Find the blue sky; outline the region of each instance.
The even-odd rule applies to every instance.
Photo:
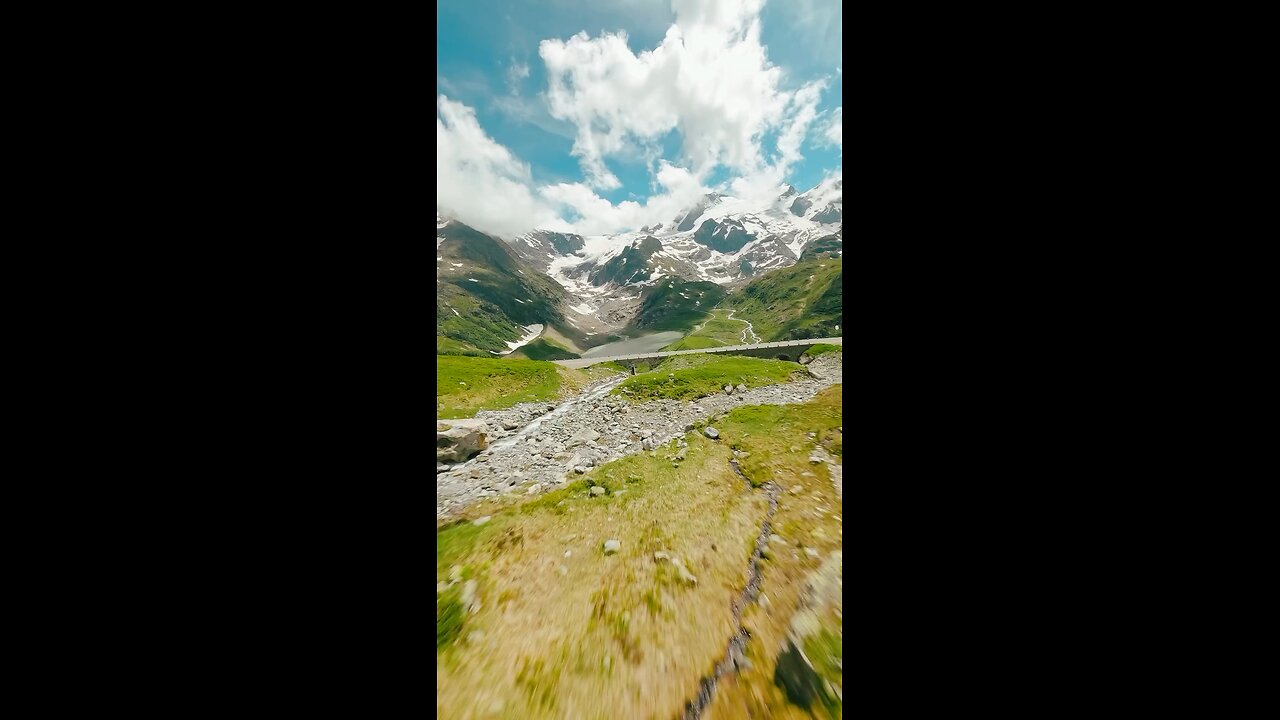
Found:
[[[712,188],[740,196],[784,180],[804,191],[841,167],[842,75],[841,5],[837,0],[624,0],[591,3],[578,0],[439,0],[437,7],[437,71],[438,211],[503,236],[550,225],[591,234],[630,230]]]

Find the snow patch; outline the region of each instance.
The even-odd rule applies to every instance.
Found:
[[[537,338],[543,331],[545,325],[539,324],[535,324],[523,327],[528,333],[517,342],[506,341],[510,349],[508,351],[495,354],[507,355],[526,344]]]

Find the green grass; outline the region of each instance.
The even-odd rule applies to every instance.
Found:
[[[457,356],[437,356],[437,418],[472,417],[478,410],[504,408],[523,402],[550,400],[556,398],[561,385],[560,368],[550,362],[513,359],[477,358]]]
[[[730,309],[719,308],[712,311],[712,315],[691,334],[663,348],[663,351],[685,350],[737,345],[743,344],[742,336],[748,325],[746,321],[735,318],[729,319]],[[754,341],[754,337],[748,332],[748,342]]]
[[[463,342],[443,336],[437,335],[437,355],[463,355],[477,357],[491,357],[490,353],[480,349],[469,343]]]
[[[548,338],[541,337],[519,348],[513,355],[535,360],[558,360],[579,358],[580,356]]]
[[[639,311],[628,327],[626,334],[636,335],[643,331],[648,332],[670,330],[685,331],[708,318],[708,312],[725,297],[724,289],[713,283],[700,281],[687,282],[674,277],[664,277],[651,288],[645,290]]]
[[[835,429],[842,425],[842,410],[841,385],[834,385],[820,392],[810,403],[787,405],[758,405],[735,408],[715,424],[723,439],[749,455],[739,460],[740,470],[754,485],[761,485],[777,476],[794,477],[810,469],[807,459],[820,438],[831,451],[831,440],[839,436]],[[804,434],[813,431],[818,439],[811,440]],[[804,435],[804,441],[795,440]]]
[[[771,271],[753,281],[740,291],[726,298],[722,306],[736,309],[736,317],[750,320],[756,332],[766,341],[841,336],[842,318],[842,261],[838,259],[821,259],[796,263],[792,266]]]
[[[842,346],[828,343],[821,343],[813,346],[806,352],[810,357],[815,358],[823,354],[833,352],[842,352]]]
[[[611,392],[637,402],[662,398],[690,400],[721,392],[724,386],[743,384],[749,388],[789,381],[792,373],[803,371],[803,367],[794,362],[737,356],[696,354],[666,359],[650,372],[640,373],[626,380]]]

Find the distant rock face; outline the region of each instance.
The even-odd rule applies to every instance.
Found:
[[[725,218],[719,221],[713,220],[705,220],[693,236],[694,241],[705,246],[722,253],[736,252],[755,239],[755,235],[747,231],[739,220]]]
[[[487,437],[490,431],[486,423],[470,420],[464,421],[453,420],[445,422],[450,426],[445,431],[437,430],[437,462],[463,462],[488,447]]]
[[[803,217],[805,213],[809,210],[812,205],[811,201],[802,197],[798,197],[791,205],[790,210],[793,214],[799,217]]]
[[[830,205],[820,212],[814,215],[813,219],[818,222],[828,224],[840,222],[842,218],[842,212],[840,208],[834,205]]]

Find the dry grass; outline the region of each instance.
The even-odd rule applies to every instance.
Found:
[[[831,443],[830,428],[840,424],[840,386],[833,387],[807,404],[761,409],[739,408],[714,422],[723,439],[718,443],[690,434],[688,458],[677,470],[667,458],[668,448],[608,463],[562,490],[529,500],[495,499],[471,507],[467,517],[493,516],[486,525],[458,524],[437,531],[437,582],[447,581],[453,567],[478,583],[479,611],[465,616],[458,630],[455,585],[438,602],[437,715],[450,718],[677,718],[703,676],[713,670],[734,630],[730,607],[745,583],[747,561],[768,506],[762,490],[749,491],[728,465],[733,444],[753,452],[743,463],[757,482],[770,478],[783,488],[772,528],[787,544],[772,546],[762,566],[762,590],[768,605],[749,605],[742,620],[752,635],[746,652],[754,667],[721,680],[705,718],[808,718],[811,713],[789,703],[773,680],[776,661],[803,597],[805,581],[832,552],[842,548],[841,511],[825,465],[810,465],[806,459],[815,442]],[[699,581],[693,586],[681,582],[670,564],[655,563],[652,553],[661,548],[682,559]],[[838,607],[823,612],[821,642],[828,645],[842,635]],[[622,551],[609,557],[602,553],[603,541],[620,539]],[[589,497],[592,482],[608,488],[607,496]],[[815,659],[833,679],[830,661]],[[821,718],[828,710],[816,704],[812,710]]]
[[[730,605],[745,583],[747,560],[767,504],[759,492],[749,493],[728,466],[729,450],[722,445],[691,435],[688,458],[677,471],[660,451],[610,463],[587,476],[612,490],[609,496],[590,498],[586,481],[515,507],[501,508],[488,524],[455,526],[441,532],[436,581],[446,581],[454,564],[478,578],[481,609],[467,618],[457,640],[437,653],[437,713],[444,717],[669,718],[678,714],[704,674],[712,669],[734,629]],[[670,564],[654,562],[653,552],[662,549],[681,559],[698,580],[695,586],[681,582]],[[612,537],[622,542],[621,552],[605,557],[601,544]],[[473,512],[496,512],[493,504]],[[479,629],[483,637],[469,639]]]

